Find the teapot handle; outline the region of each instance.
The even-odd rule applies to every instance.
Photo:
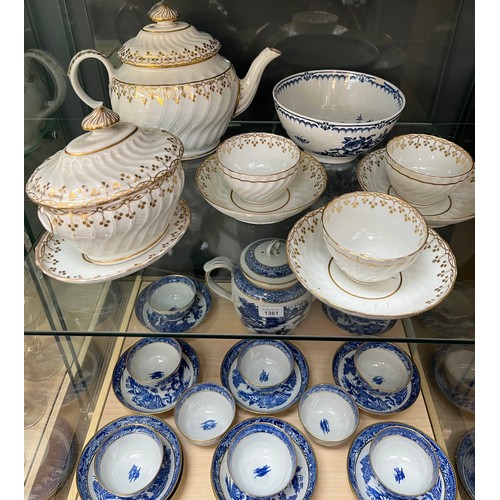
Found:
[[[32,49],[24,53],[25,59],[33,59],[43,66],[52,80],[54,88],[54,96],[51,100],[47,102],[47,106],[37,118],[43,118],[50,115],[53,112],[62,104],[66,96],[67,86],[66,76],[63,69],[57,61],[47,52],[37,49]]]
[[[101,53],[92,49],[82,50],[73,56],[68,69],[68,76],[75,92],[81,100],[93,109],[94,109],[103,105],[103,101],[96,101],[89,96],[83,89],[80,84],[78,77],[78,68],[82,61],[92,58],[96,59],[104,65],[108,73],[110,82],[111,80],[115,69],[109,59]]]
[[[220,269],[220,268],[228,270],[232,275],[235,269],[234,265],[228,258],[224,257],[217,257],[209,261],[204,264],[205,275],[205,279],[210,289],[214,292],[227,300],[232,301],[231,292],[227,290],[214,281],[211,276],[211,272],[216,269]]]

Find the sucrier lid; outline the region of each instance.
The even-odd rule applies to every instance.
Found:
[[[74,139],[66,147],[47,159],[33,172],[26,185],[26,193],[34,203],[54,208],[82,208],[94,206],[118,199],[145,188],[173,171],[180,162],[184,149],[181,141],[175,136],[167,131],[155,128],[142,128],[127,122],[120,122],[118,114],[102,106],[98,106],[82,122],[82,128],[88,132]]]
[[[177,21],[178,13],[170,8],[162,1],[154,5],[148,13],[153,23],[145,26],[135,37],[127,41],[119,50],[117,56],[123,63],[134,66],[163,68],[183,66],[198,63],[211,58],[219,52],[221,44],[207,33],[199,31],[191,25],[185,22]]]
[[[240,266],[243,272],[251,281],[265,285],[270,285],[274,287],[286,287],[291,286],[297,282],[297,280],[289,265],[286,250],[286,241],[282,239],[269,238],[256,241],[247,246],[242,252],[240,259]]]

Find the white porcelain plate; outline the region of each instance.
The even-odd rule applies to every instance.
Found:
[[[473,168],[471,172],[463,184],[446,199],[433,206],[421,210],[423,216],[429,226],[434,228],[441,227],[466,221],[475,217],[475,169]],[[391,184],[386,171],[385,149],[381,148],[370,153],[360,160],[356,168],[356,177],[363,190],[379,192],[389,194],[393,196],[399,196]]]
[[[380,422],[367,427],[360,432],[352,443],[348,453],[347,466],[348,479],[356,496],[359,500],[376,500],[385,499],[389,500],[394,497],[385,494],[377,480],[366,465],[371,441],[375,435],[383,429],[391,425],[396,425],[410,428],[422,434],[430,443],[437,455],[440,468],[438,482],[429,494],[415,497],[415,500],[455,500],[457,491],[456,478],[451,463],[442,449],[431,439],[415,427],[399,422]]]
[[[171,380],[158,387],[151,387],[140,385],[131,377],[126,368],[126,359],[127,351],[120,356],[113,373],[112,386],[117,399],[126,407],[134,411],[146,414],[157,414],[168,411],[174,407],[182,392],[197,382],[199,371],[199,361],[195,350],[185,341],[178,339],[182,349],[182,359],[177,373]]]
[[[286,343],[292,352],[294,360],[294,367],[291,375],[277,388],[269,392],[265,392],[254,389],[246,383],[236,366],[238,354],[247,341],[242,340],[229,349],[222,361],[220,375],[223,386],[230,390],[237,404],[248,411],[266,414],[277,413],[288,409],[298,401],[307,387],[309,378],[309,372],[306,360],[300,351],[290,343]]]
[[[305,437],[295,428],[281,419],[265,416],[245,420],[232,427],[223,437],[214,451],[211,468],[211,481],[215,496],[220,500],[251,499],[241,492],[233,481],[229,473],[227,463],[227,450],[235,434],[247,425],[254,422],[269,423],[282,429],[293,441],[297,456],[297,465],[295,475],[290,484],[279,494],[265,500],[306,500],[312,497],[316,484],[317,476],[317,464],[313,449]]]
[[[163,461],[159,473],[148,489],[141,494],[130,498],[133,500],[146,500],[150,499],[165,500],[171,497],[175,491],[182,473],[183,465],[183,460],[181,444],[176,434],[170,426],[158,418],[145,415],[134,415],[120,418],[107,424],[92,437],[83,450],[78,465],[76,477],[77,487],[82,500],[120,500],[121,497],[111,495],[103,492],[95,478],[94,465],[96,452],[102,442],[109,434],[125,425],[134,424],[144,425],[153,429],[160,435],[164,449]]]
[[[415,364],[413,364],[413,369],[412,378],[408,385],[399,391],[385,395],[376,394],[364,388],[359,377],[354,368],[354,354],[356,349],[362,342],[352,341],[354,342],[346,342],[340,346],[333,357],[332,368],[333,377],[336,384],[350,394],[356,402],[359,408],[367,412],[375,414],[391,414],[403,411],[411,406],[416,400],[420,392],[421,384],[419,372]]]
[[[115,264],[103,265],[95,264],[87,260],[71,243],[61,239],[54,238],[53,234],[47,233],[42,237],[35,250],[36,265],[49,277],[65,282],[78,283],[103,282],[113,280],[133,273],[149,265],[160,258],[178,242],[188,229],[190,222],[190,211],[187,203],[180,198],[164,236],[152,247],[146,252],[134,258]]]
[[[295,223],[287,237],[287,252],[290,266],[302,285],[321,301],[344,312],[370,318],[396,319],[415,315],[432,308],[442,301],[451,291],[456,280],[457,272],[456,260],[448,245],[434,230],[430,229],[427,241],[422,252],[412,265],[397,276],[377,284],[365,285],[353,281],[346,277],[333,260],[323,240],[321,218],[324,207],[308,213]]]
[[[322,164],[307,154],[302,152],[297,174],[285,193],[276,200],[265,207],[256,208],[242,202],[229,186],[219,168],[216,156],[212,155],[199,166],[196,172],[195,180],[198,191],[209,204],[222,213],[242,222],[256,224],[267,224],[279,222],[299,213],[314,203],[323,193],[327,184],[327,177],[325,169]]]

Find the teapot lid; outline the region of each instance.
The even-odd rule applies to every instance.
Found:
[[[88,131],[70,142],[65,149],[59,151],[47,159],[33,172],[26,185],[26,193],[33,202],[53,208],[81,208],[99,205],[113,200],[120,199],[157,182],[166,175],[172,175],[180,164],[180,159],[184,150],[182,143],[177,137],[167,131],[155,128],[142,128],[127,122],[120,122],[118,113],[99,105],[82,122],[82,129]]]
[[[289,265],[286,249],[286,240],[273,238],[268,238],[256,241],[248,245],[242,252],[240,259],[240,266],[243,272],[252,282],[266,286],[281,287],[287,287],[293,285],[298,281]]]
[[[148,14],[153,23],[145,26],[135,37],[127,41],[120,49],[117,55],[121,62],[132,66],[162,68],[183,66],[198,63],[211,58],[219,52],[221,46],[220,42],[216,40],[209,34],[199,31],[188,23],[177,21],[178,12],[170,8],[162,1],[154,5],[150,10]]]

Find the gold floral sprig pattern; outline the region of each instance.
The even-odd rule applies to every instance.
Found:
[[[281,152],[283,154],[291,155],[299,159],[300,155],[300,151],[296,145],[291,141],[283,137],[272,134],[262,133],[254,132],[256,133],[247,133],[238,135],[228,139],[221,144],[218,149],[221,153],[230,154],[235,149],[242,149],[247,146],[254,147],[265,146],[269,149],[278,148]]]

